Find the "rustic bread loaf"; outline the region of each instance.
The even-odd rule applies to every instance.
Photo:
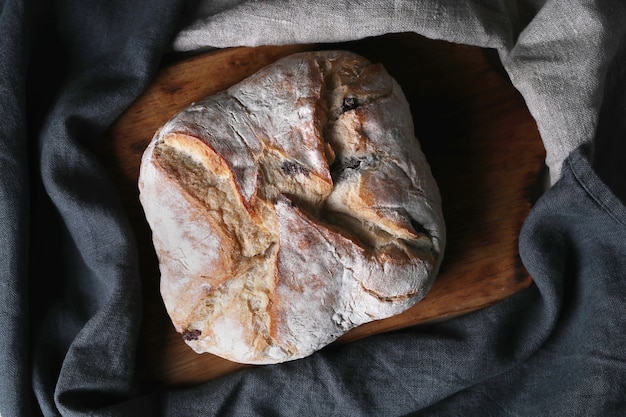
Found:
[[[441,262],[445,241],[445,229],[438,189],[414,132],[409,106],[399,86],[381,66],[344,50],[298,53],[282,59],[223,92],[207,98],[175,116],[157,132],[143,156],[139,178],[140,199],[153,234],[153,241],[160,265],[162,297],[175,328],[195,351],[212,353],[236,362],[259,364],[277,363],[307,356],[330,343],[355,326],[400,313],[415,304],[429,290]]]

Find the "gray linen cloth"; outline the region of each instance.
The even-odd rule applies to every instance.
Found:
[[[230,416],[544,416],[622,416],[626,409],[626,205],[626,70],[625,3],[617,0],[484,1],[475,0],[291,2],[287,1],[210,1],[70,0],[40,1],[0,0],[0,360],[0,416]],[[414,31],[429,37],[497,49],[506,69],[536,119],[547,150],[553,184],[532,209],[519,238],[520,255],[534,282],[530,288],[492,307],[447,321],[370,337],[360,341],[326,349],[304,359],[280,365],[257,367],[192,387],[167,388],[135,379],[142,296],[134,238],[114,187],[102,165],[97,146],[102,134],[149,83],[167,51],[268,43],[328,42],[398,31]]]
[[[254,46],[266,44],[313,43],[339,42],[395,32],[415,32],[430,38],[497,49],[513,83],[525,98],[530,111],[537,121],[546,149],[546,160],[553,182],[558,178],[563,160],[577,147],[593,139],[597,121],[597,111],[601,103],[607,66],[625,29],[623,11],[618,2],[563,1],[521,1],[499,0],[489,1],[425,0],[373,1],[332,1],[302,2],[294,0],[266,1],[205,1],[199,2],[191,12],[192,21],[179,32],[173,44],[175,50],[186,51],[209,47]]]

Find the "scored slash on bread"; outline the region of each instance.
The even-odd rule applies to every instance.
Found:
[[[414,132],[409,106],[400,88],[383,67],[347,51],[303,52],[281,59],[225,91],[193,104],[170,120],[155,135],[143,156],[139,179],[140,199],[151,230],[161,272],[161,295],[175,328],[195,351],[212,353],[233,361],[254,364],[276,363],[303,357],[321,349],[355,326],[401,313],[421,299],[430,289],[441,262],[445,244],[445,228],[438,189]]]

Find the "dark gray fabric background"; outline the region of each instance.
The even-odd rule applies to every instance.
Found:
[[[626,206],[626,92],[625,5],[620,1],[427,1],[303,3],[287,1],[215,1],[211,2],[58,0],[49,2],[2,0],[0,4],[0,403],[0,416],[149,416],[277,415],[364,416],[617,416],[626,415]],[[149,83],[163,56],[169,50],[294,41],[341,40],[408,29],[426,36],[498,49],[505,68],[539,124],[554,184],[538,201],[520,234],[520,254],[535,283],[527,290],[492,307],[453,320],[377,336],[322,351],[306,359],[275,366],[258,367],[197,386],[164,391],[138,384],[133,375],[141,302],[135,244],[112,185],[94,150],[103,132]]]

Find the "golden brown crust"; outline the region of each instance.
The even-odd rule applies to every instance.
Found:
[[[198,352],[211,352],[231,360],[248,363],[275,363],[310,355],[358,324],[400,313],[423,297],[431,286],[441,261],[445,242],[445,229],[437,187],[414,134],[410,111],[401,90],[380,64],[371,64],[362,57],[343,51],[297,53],[281,60],[227,90],[189,107],[161,128],[144,154],[139,181],[141,201],[151,228],[161,270],[161,291],[170,318],[187,343]]]

